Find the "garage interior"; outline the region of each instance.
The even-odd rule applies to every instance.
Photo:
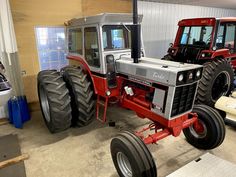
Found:
[[[107,122],[102,123],[95,119],[88,125],[83,127],[73,127],[57,133],[50,133],[44,121],[39,101],[37,87],[37,77],[40,70],[53,69],[59,70],[69,64],[74,64],[75,61],[69,62],[66,58],[67,54],[66,23],[72,19],[92,16],[103,13],[132,13],[133,4],[131,0],[75,0],[67,1],[63,0],[39,1],[13,0],[0,0],[0,38],[1,42],[0,61],[5,65],[4,74],[9,81],[12,90],[11,97],[25,95],[26,100],[31,118],[18,128],[8,122],[1,124],[10,116],[4,109],[9,106],[9,102],[4,105],[0,104],[0,146],[7,142],[1,142],[1,137],[9,135],[17,135],[19,142],[20,154],[28,154],[27,159],[18,163],[0,169],[0,176],[8,177],[9,173],[11,177],[59,177],[119,177],[111,157],[110,148],[111,140],[118,134],[126,130],[135,132],[150,124],[150,119],[141,119],[131,110],[122,108],[118,106],[109,106],[107,112]],[[160,59],[166,55],[171,42],[173,46],[178,28],[178,22],[183,19],[210,17],[236,17],[236,2],[232,0],[219,1],[201,0],[138,0],[138,12],[143,15],[142,25],[142,36],[145,56]],[[235,152],[236,146],[235,136],[236,132],[236,121],[230,120],[226,117],[225,122],[226,134],[223,142],[219,147],[209,150],[198,149],[187,143],[186,138],[183,133],[177,138],[170,136],[156,143],[147,146],[151,153],[158,169],[158,177],[163,177],[167,176],[203,155],[209,153],[236,165],[236,156]],[[54,34],[62,40],[45,49],[40,44],[54,39]],[[6,152],[0,152],[0,164],[8,159],[3,158]],[[236,170],[229,177],[236,176]],[[230,108],[235,109],[233,102]],[[3,97],[0,93],[0,101]],[[4,44],[8,40],[12,41]],[[233,35],[236,36],[236,30]],[[20,167],[16,168],[19,163]]]

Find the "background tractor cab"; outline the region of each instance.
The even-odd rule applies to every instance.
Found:
[[[220,19],[212,18],[198,18],[194,19],[188,19],[182,20],[178,22],[179,27],[175,41],[173,45],[169,48],[168,53],[173,59],[173,60],[181,62],[202,64],[217,57],[224,58],[232,58],[232,63],[235,69],[236,67],[236,61],[234,61],[234,57],[236,60],[235,32],[236,34],[236,18],[218,18]]]
[[[67,25],[68,45],[69,59],[71,55],[77,55],[82,57],[80,58],[85,58],[87,66],[89,67],[92,72],[100,73],[102,75],[107,75],[107,70],[111,70],[109,63],[113,62],[118,59],[122,56],[131,56],[131,34],[132,18],[132,14],[120,14],[104,13],[99,15],[82,18],[74,19],[70,20]],[[138,20],[141,24],[143,16],[139,16]],[[141,52],[144,57],[144,50],[142,47]]]
[[[186,63],[203,64],[204,66],[203,76],[200,82],[197,97],[197,101],[208,105],[213,107],[217,100],[222,96],[230,94],[233,88],[234,73],[233,69],[236,69],[236,18],[204,18],[186,19],[179,21],[178,26],[179,26],[174,44],[172,44],[168,50],[168,54],[162,59]]]

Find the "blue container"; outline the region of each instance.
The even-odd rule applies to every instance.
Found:
[[[26,96],[20,96],[19,98],[18,96],[18,101],[20,105],[21,110],[21,114],[23,123],[24,123],[30,120],[30,115],[28,106]]]
[[[21,96],[17,97],[12,97],[8,102],[9,115],[9,119],[10,123],[15,124],[13,125],[17,128],[23,128],[23,123],[24,123],[29,120],[30,120],[30,115],[27,103],[27,100],[25,96]]]
[[[23,128],[23,123],[21,113],[21,107],[17,97],[14,97],[11,99],[12,109],[13,123],[16,128]]]

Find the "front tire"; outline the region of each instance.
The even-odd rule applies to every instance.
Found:
[[[195,123],[191,126],[183,130],[184,136],[185,134],[186,139],[190,144],[199,149],[204,149],[206,150],[215,148],[221,145],[224,140],[225,136],[225,125],[223,120],[218,112],[212,108],[208,106],[204,105],[195,105],[192,112],[197,113],[198,117],[198,122]]]
[[[131,133],[126,131],[118,135],[117,137],[113,138],[110,147],[113,162],[118,173],[120,177],[157,177],[157,171],[155,163],[153,158],[150,152],[147,147],[141,139],[135,135]]]
[[[203,65],[204,67],[202,79],[200,80],[198,89],[197,98],[197,102],[202,104],[206,104],[211,107],[214,107],[215,102],[222,96],[226,95],[227,96],[230,94],[233,89],[234,73],[231,63],[224,59],[217,59],[214,61],[210,62]]]
[[[45,123],[51,133],[54,133],[62,131],[69,128],[71,124],[71,120],[72,116],[71,117],[70,99],[69,92],[64,81],[59,72],[58,72],[54,70],[47,70],[45,71],[41,71],[38,75],[38,95],[42,112]]]

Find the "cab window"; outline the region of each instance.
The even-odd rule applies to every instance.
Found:
[[[104,26],[103,27],[103,47],[105,51],[108,50],[115,50],[130,49],[131,45],[131,34],[130,29],[131,31],[131,26],[129,25],[106,25]]]
[[[233,50],[235,49],[235,24],[228,24],[226,27],[225,43],[224,45],[226,49],[227,48]]]
[[[68,42],[68,49],[70,53],[74,53],[78,54],[83,55],[83,46],[82,31],[80,28],[75,28],[77,29],[69,29]]]
[[[211,42],[211,39],[213,27],[211,26],[194,26],[188,27],[190,26],[185,26],[183,30],[183,31],[180,42],[181,45],[196,45],[202,47],[209,47]]]
[[[235,36],[236,28],[236,24],[232,24],[233,23],[229,24],[221,24],[221,26],[219,28],[217,35],[216,41],[216,45],[217,49],[220,49],[225,48],[229,49],[231,53],[234,53],[235,51],[236,46],[235,45]]]
[[[89,65],[91,66],[98,67],[99,69],[100,65],[100,57],[99,50],[98,35],[97,28],[95,27],[88,27],[84,29],[85,48],[85,58]]]

